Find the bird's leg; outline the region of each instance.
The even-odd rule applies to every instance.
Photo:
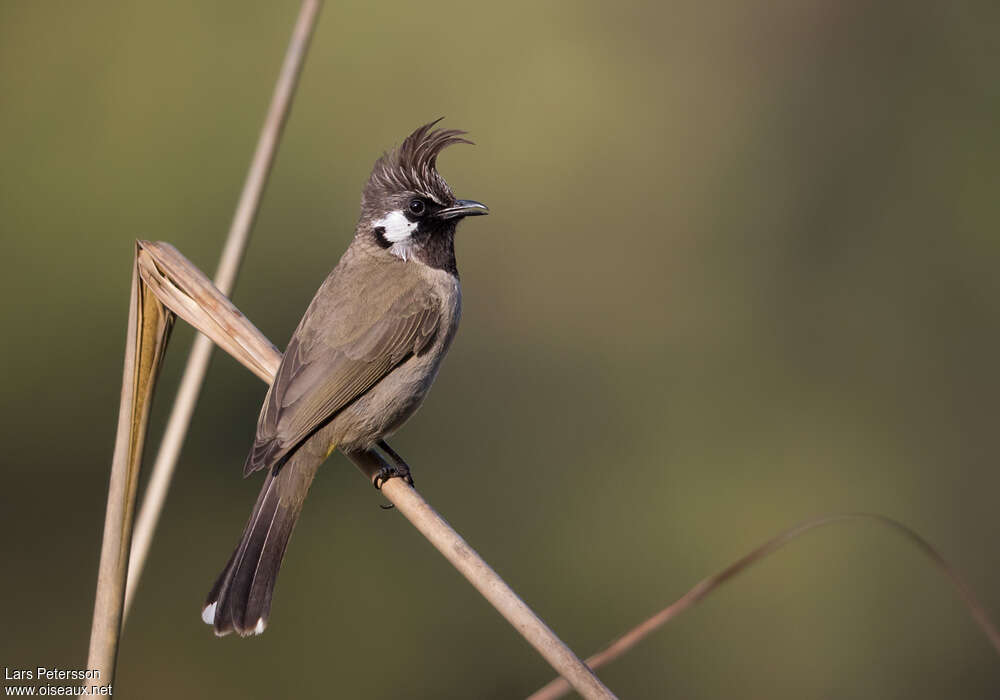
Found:
[[[397,477],[403,478],[410,487],[414,485],[409,466],[406,463],[401,456],[392,449],[385,440],[379,440],[378,446],[389,458],[393,463],[392,467],[383,463],[382,469],[373,481],[376,488],[380,489],[384,482],[390,478]],[[382,476],[381,482],[378,481],[378,476]],[[385,475],[381,473],[388,471]]]
[[[354,462],[364,474],[368,477],[375,488],[379,491],[388,480],[397,477],[403,478],[410,486],[414,485],[411,477],[409,468],[403,460],[382,441],[379,446],[389,454],[392,464],[388,463],[379,452],[373,449],[350,451],[344,451],[345,455]]]

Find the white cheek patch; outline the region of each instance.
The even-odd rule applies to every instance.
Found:
[[[391,243],[396,243],[408,239],[417,228],[418,223],[409,221],[401,210],[397,210],[391,212],[381,219],[372,223],[376,227],[380,227],[384,229],[384,238]]]

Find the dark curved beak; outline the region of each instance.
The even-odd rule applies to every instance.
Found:
[[[457,200],[454,205],[437,211],[437,217],[444,220],[471,216],[487,215],[489,211],[485,205],[479,202],[472,200]]]

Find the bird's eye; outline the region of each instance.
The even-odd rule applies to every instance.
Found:
[[[415,198],[410,201],[408,206],[411,213],[417,216],[422,216],[425,212],[426,206],[423,200],[418,198]]]

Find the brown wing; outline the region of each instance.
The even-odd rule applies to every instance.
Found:
[[[289,344],[261,412],[255,443],[245,463],[244,474],[281,464],[302,442],[411,356],[428,349],[437,332],[440,316],[440,304],[422,284],[399,295],[383,314],[372,317],[371,306],[362,297],[355,308],[322,303],[321,290]]]

